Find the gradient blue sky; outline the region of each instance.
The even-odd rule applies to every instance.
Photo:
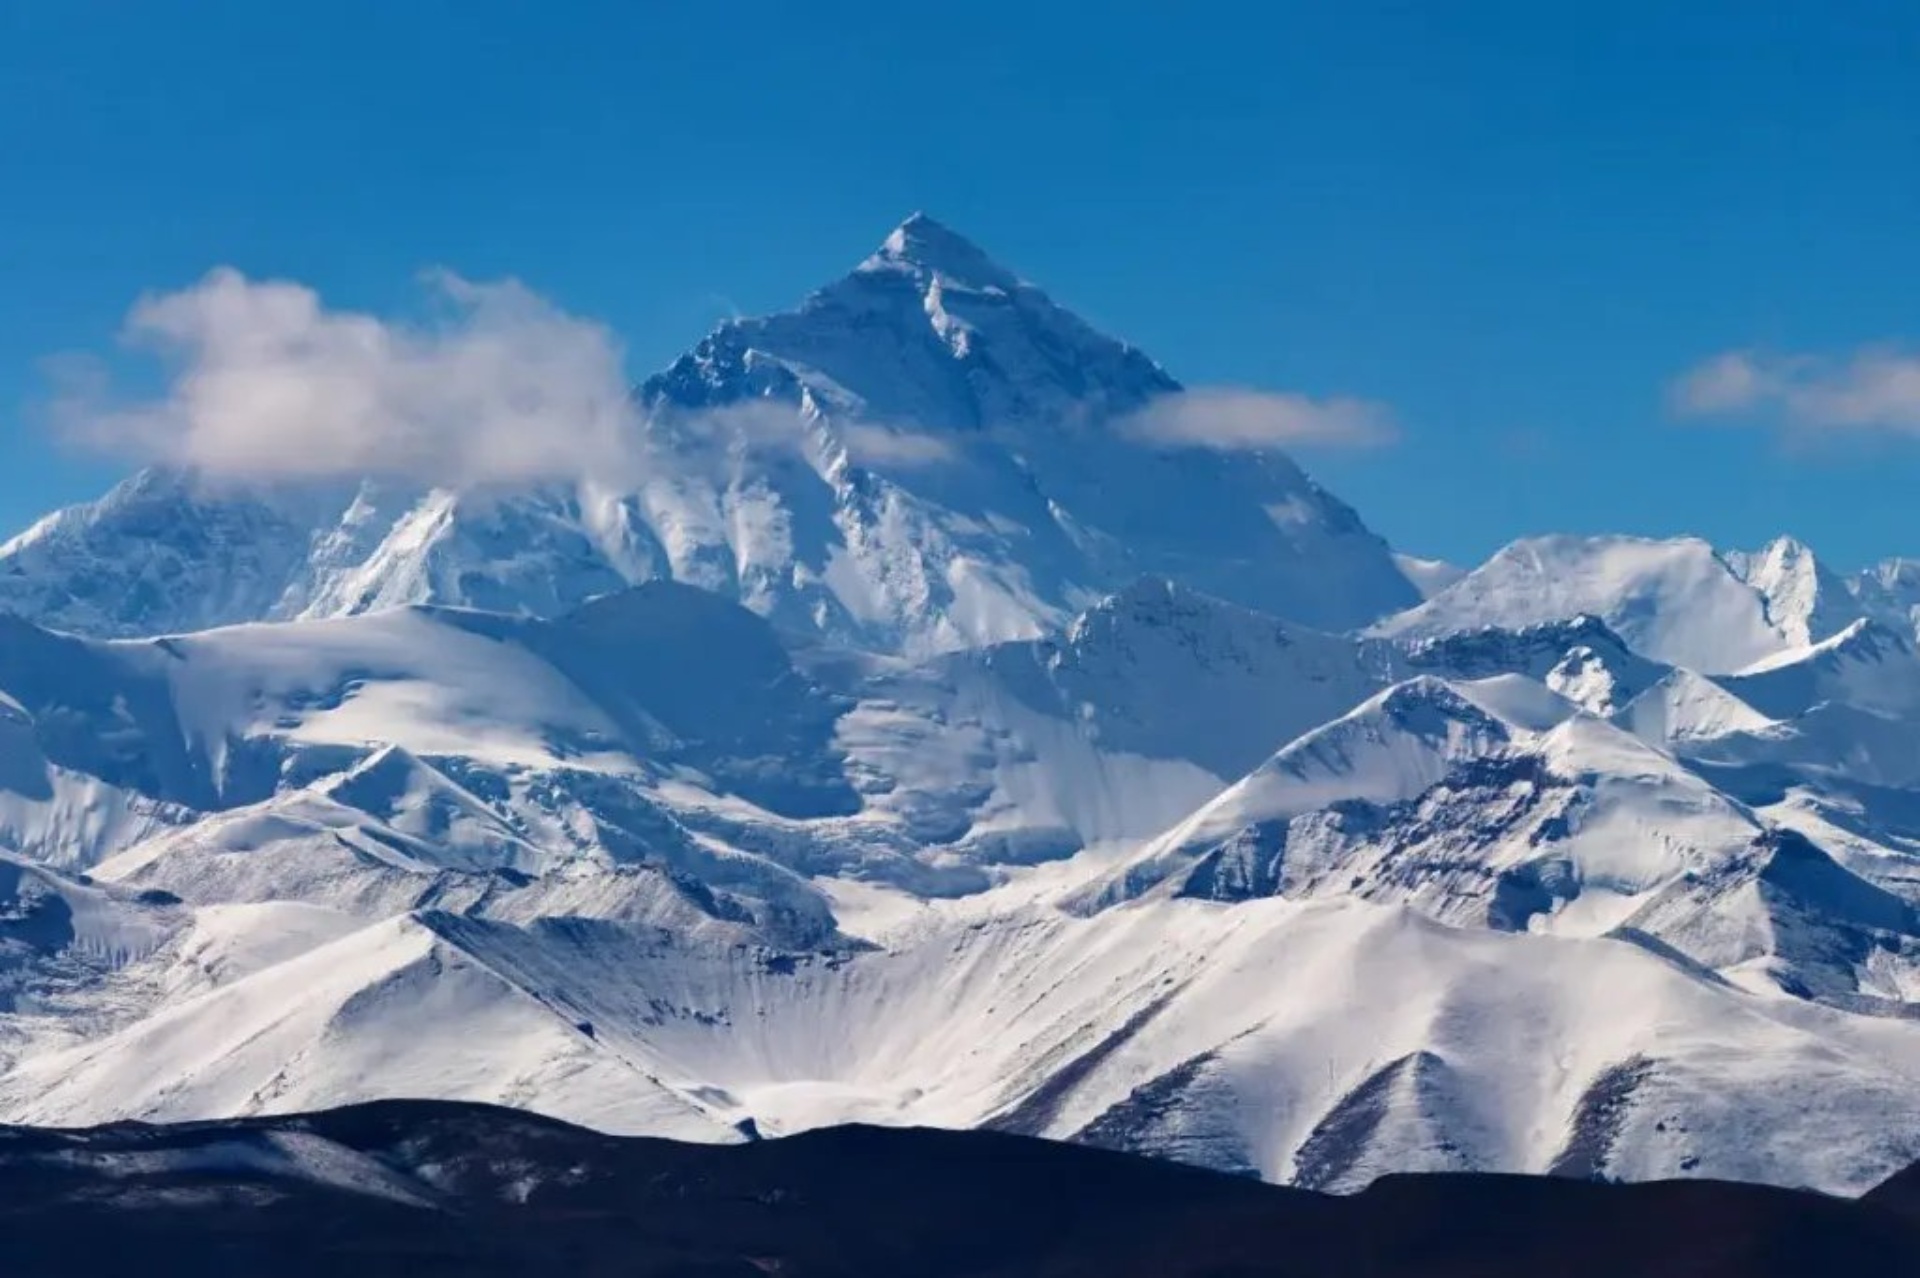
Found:
[[[1844,565],[1920,549],[1920,406],[1875,402],[1852,430],[1823,429],[1820,406],[1846,402],[1845,367],[1795,361],[1880,346],[1898,358],[1920,325],[1920,7],[1909,0],[1717,3],[970,3],[966,5],[510,3],[505,0],[0,1],[0,527],[101,490],[114,468],[63,453],[35,423],[47,355],[110,350],[126,308],[142,291],[184,286],[218,263],[315,285],[332,304],[384,312],[416,304],[418,270],[439,263],[476,278],[510,274],[623,335],[636,373],[666,362],[727,311],[779,308],[857,261],[908,211],[925,207],[1104,328],[1139,343],[1185,381],[1376,398],[1394,407],[1403,437],[1386,449],[1306,453],[1307,464],[1399,547],[1470,562],[1527,531],[1695,532],[1738,546],[1790,529]],[[1715,422],[1675,422],[1664,399],[1674,377],[1720,351],[1764,349],[1776,379]],[[1803,428],[1769,428],[1767,404]]]

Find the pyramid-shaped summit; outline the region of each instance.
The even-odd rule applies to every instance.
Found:
[[[793,311],[729,321],[642,390],[652,404],[705,407],[746,397],[799,399],[803,391],[831,413],[899,426],[969,432],[1097,422],[1137,409],[1157,396],[1178,392],[1179,384],[1143,352],[1096,329],[993,259],[972,241],[920,212],[896,227],[857,268],[806,297]]]
[[[900,270],[931,275],[972,288],[1012,290],[1023,282],[969,239],[923,212],[914,212],[885,238],[878,250],[861,265],[861,271]]]

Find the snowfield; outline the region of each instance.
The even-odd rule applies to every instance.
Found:
[[[855,271],[784,315],[729,323],[639,390],[656,466],[640,491],[407,492],[376,484],[248,489],[148,471],[92,505],[51,515],[0,553],[0,1120],[44,1124],[262,1114],[394,1096],[496,1100],[611,1130],[726,1142],[850,1121],[1004,1128],[1343,1191],[1395,1170],[1496,1169],[1631,1178],[1713,1175],[1857,1193],[1920,1158],[1920,667],[1904,567],[1841,578],[1788,538],[1747,555],[1688,540],[1534,537],[1468,572],[1394,553],[1290,461],[1148,444],[1111,424],[1179,386],[1140,352],[1100,335],[943,226],[913,218]],[[716,440],[741,404],[785,427]]]

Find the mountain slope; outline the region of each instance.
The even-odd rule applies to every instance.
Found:
[[[1621,1176],[1716,1174],[1854,1189],[1920,1152],[1920,1029],[1899,1012],[1920,982],[1899,850],[1782,842],[1758,812],[1667,752],[1775,730],[1771,718],[1734,715],[1592,619],[1402,643],[1316,632],[1152,579],[1090,610],[1061,636],[911,662],[783,642],[763,620],[718,596],[659,582],[552,621],[429,608],[140,641],[85,641],[10,622],[0,662],[22,787],[79,777],[170,809],[170,822],[79,852],[20,828],[25,852],[88,868],[92,885],[36,866],[34,899],[101,901],[141,943],[102,947],[37,920],[8,971],[33,1000],[0,1017],[0,1111],[42,1122],[263,1111],[412,1092],[515,1102],[626,1130],[783,1132],[849,1120],[998,1126],[1348,1189],[1395,1169],[1581,1169]],[[1847,639],[1805,656],[1822,688],[1882,690],[1850,672],[1873,654]],[[1798,1107],[1780,1078],[1817,1079],[1824,1105]]]
[[[738,1123],[772,1135],[849,1121],[1006,1129],[1170,1156],[1219,1168],[1351,1189],[1396,1169],[1545,1170],[1574,1161],[1589,1173],[1636,1179],[1696,1174],[1860,1191],[1920,1154],[1920,1028],[1787,998],[1754,996],[1630,940],[1520,935],[1445,926],[1408,911],[1331,898],[1323,901],[1145,902],[1079,920],[1045,909],[937,912],[864,951],[805,953],[680,941],[656,929],[549,911],[524,923],[430,911],[362,927],[187,997],[168,992],[181,950],[161,948],[117,983],[118,1021],[66,1042],[38,1041],[0,1080],[0,1103],[15,1117],[67,1125],[117,1117],[276,1112],[319,1103],[421,1093],[514,1102],[612,1129],[730,1139]],[[1382,1068],[1426,1053],[1429,1083],[1381,1089]]]
[[[1403,638],[1434,637],[1492,625],[1514,629],[1588,614],[1599,618],[1643,656],[1710,674],[1734,671],[1807,642],[1803,635],[1829,624],[1829,597],[1813,594],[1811,559],[1777,551],[1734,564],[1699,539],[1659,541],[1640,538],[1559,536],[1524,539],[1507,546],[1487,562],[1413,609],[1380,623],[1375,633]],[[1799,611],[1780,621],[1772,615],[1770,589]],[[1747,573],[1766,574],[1756,585]]]

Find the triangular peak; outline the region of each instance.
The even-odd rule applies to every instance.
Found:
[[[1828,569],[1805,543],[1783,534],[1751,554],[1729,553],[1726,561],[1764,600],[1770,621],[1791,641],[1797,644],[1816,643],[1841,631],[1860,614],[1845,581]]]
[[[923,212],[914,212],[885,238],[879,249],[860,266],[860,271],[899,270],[935,275],[949,282],[979,289],[996,288],[1009,291],[1022,283],[1018,277],[996,262],[970,240]]]

